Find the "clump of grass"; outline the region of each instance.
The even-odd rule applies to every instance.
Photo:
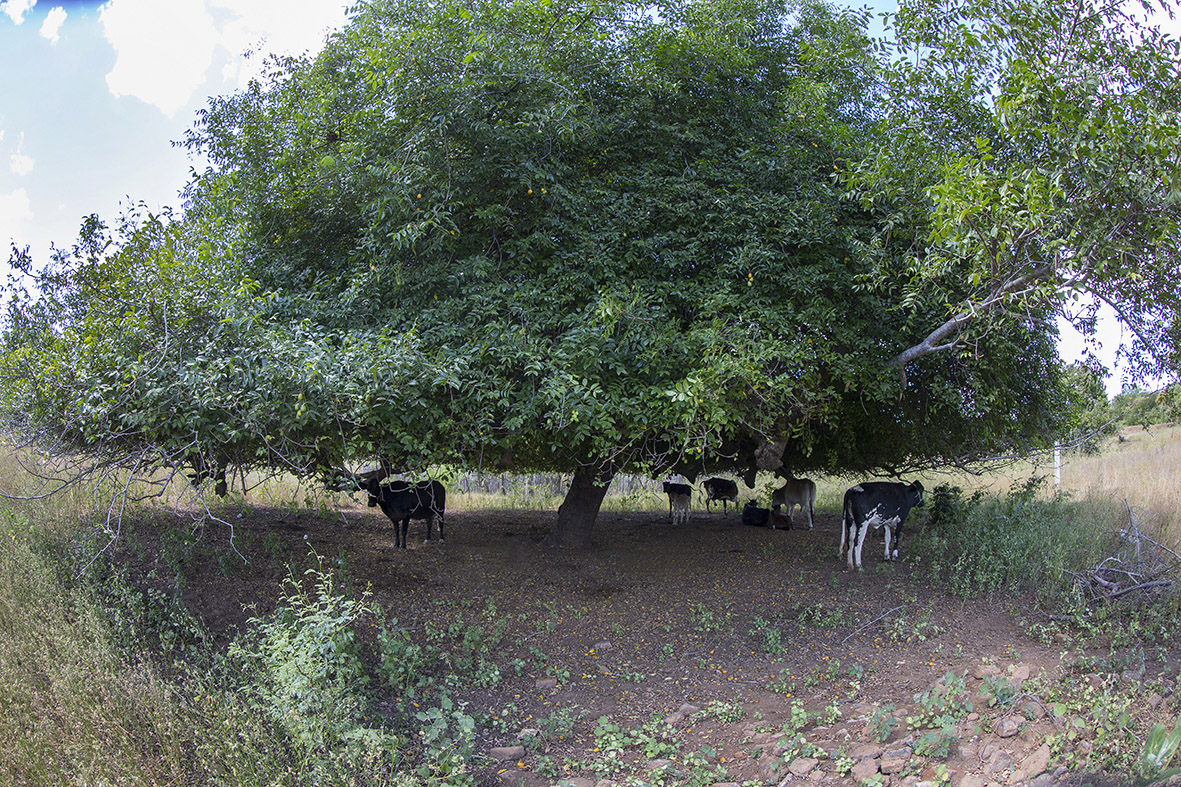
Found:
[[[10,513],[4,527],[0,529],[0,631],[4,631],[0,648],[0,728],[0,783],[13,784],[119,783],[132,785],[182,782],[190,752],[184,722],[175,695],[147,661],[126,660],[86,587],[70,587],[60,579],[61,572],[34,547]]]
[[[256,689],[274,684],[248,680],[239,660],[219,656],[193,636],[192,624],[156,593],[139,589],[97,561],[82,573],[76,560],[87,556],[67,548],[58,535],[65,532],[64,525],[37,527],[10,511],[0,512],[0,741],[0,784],[49,785],[72,784],[115,784],[147,787],[160,784],[307,785],[327,783],[413,787],[420,783],[400,759],[397,737],[356,724],[346,730],[344,745],[323,745],[323,736],[308,746],[307,736],[291,735],[284,723],[259,712],[259,698],[288,697],[278,692],[262,695]],[[261,641],[269,643],[269,673],[283,675],[290,665],[280,645],[293,630],[290,613],[259,627]],[[457,749],[447,741],[445,751]]]
[[[1044,598],[1063,596],[1070,591],[1071,579],[1067,571],[1077,571],[1098,561],[1102,545],[1101,533],[1091,524],[1078,518],[1078,507],[1060,496],[1044,497],[1039,495],[1040,481],[1035,479],[1015,487],[1008,495],[996,497],[977,496],[947,507],[956,511],[956,517],[946,517],[938,526],[921,529],[910,544],[912,552],[934,577],[957,595],[969,597],[1005,592],[1032,592]]]

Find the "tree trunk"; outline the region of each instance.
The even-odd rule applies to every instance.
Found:
[[[583,549],[589,548],[591,541],[591,532],[614,473],[610,471],[604,471],[595,464],[576,468],[563,503],[559,507],[555,525],[545,540],[546,545]]]

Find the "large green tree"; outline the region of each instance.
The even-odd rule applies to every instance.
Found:
[[[1181,44],[1147,21],[1152,13],[1174,15],[1176,2],[1123,3],[1107,0],[904,0],[895,15],[883,68],[883,132],[845,179],[884,228],[875,242],[903,253],[883,254],[875,278],[884,282],[907,278],[905,304],[933,288],[962,296],[946,300],[946,318],[933,324],[927,336],[893,356],[898,367],[933,353],[964,350],[1003,321],[1030,311],[1055,310],[1093,338],[1099,307],[1109,305],[1133,338],[1122,352],[1134,377],[1177,376],[1181,296]],[[970,285],[966,296],[949,283]]]
[[[984,94],[923,87],[923,75],[952,81],[951,53],[910,73],[890,55],[875,60],[863,17],[812,4],[790,7],[768,0],[674,0],[668,3],[377,0],[364,4],[317,58],[276,61],[268,77],[243,92],[211,100],[186,142],[210,164],[189,186],[181,219],[132,214],[114,228],[89,219],[77,245],[40,274],[33,294],[13,298],[2,360],[5,416],[12,430],[102,467],[272,467],[309,477],[362,457],[383,457],[407,472],[435,464],[570,471],[574,478],[551,537],[558,544],[586,546],[607,483],[618,470],[898,470],[1047,444],[1062,424],[1053,317],[1061,299],[1006,296],[1006,308],[976,307],[990,291],[978,236],[954,237],[946,215],[954,162],[982,148],[1001,111]],[[894,104],[905,87],[930,116],[926,125],[897,117]],[[1059,262],[1079,253],[1050,238]],[[936,18],[935,6],[906,13]]]

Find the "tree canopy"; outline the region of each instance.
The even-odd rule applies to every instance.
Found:
[[[1175,42],[1108,28],[1115,10],[1070,4],[1086,45],[1004,28],[1020,12],[1050,32],[1061,28],[1061,1],[1017,6],[904,4],[896,18],[897,46],[919,58],[874,49],[864,16],[818,4],[754,0],[589,1],[371,0],[316,58],[275,60],[266,79],[208,103],[185,143],[209,164],[189,185],[182,217],[130,213],[114,228],[89,218],[75,247],[36,275],[33,293],[13,292],[0,366],[8,426],[31,441],[115,468],[266,466],[309,477],[368,456],[411,473],[435,464],[573,472],[575,478],[553,534],[556,543],[584,545],[613,473],[768,469],[891,472],[1049,444],[1064,424],[1053,318],[1072,291],[1091,290],[1139,325],[1147,369],[1171,340],[1176,293],[1153,299],[1176,263],[1176,112],[1166,113],[1177,57]]]

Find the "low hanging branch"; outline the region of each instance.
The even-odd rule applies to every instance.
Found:
[[[997,285],[988,296],[979,302],[971,302],[959,312],[929,333],[922,341],[898,354],[889,361],[889,366],[905,367],[907,363],[932,353],[951,350],[959,345],[959,337],[965,327],[974,320],[1012,300],[1016,296],[1035,289],[1037,285],[1047,280],[1054,272],[1054,265],[1045,265],[1035,269],[1026,275],[1012,278]]]

